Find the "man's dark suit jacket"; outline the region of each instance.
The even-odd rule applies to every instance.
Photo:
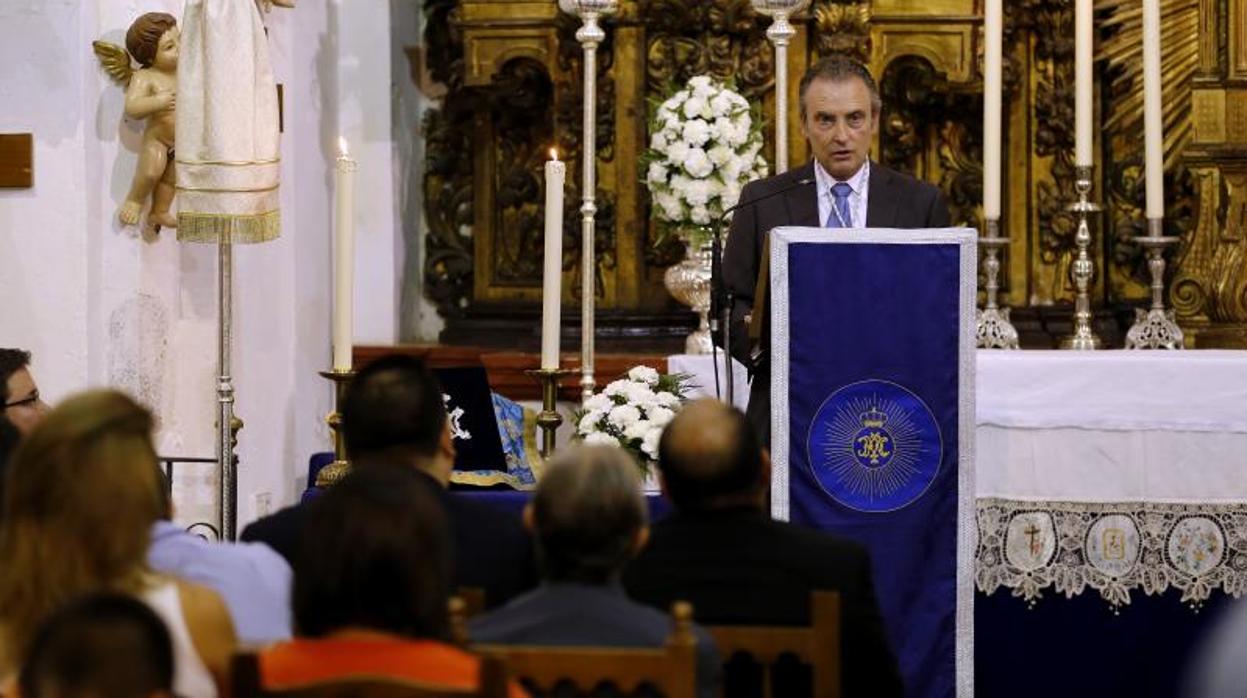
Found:
[[[470,621],[469,636],[474,643],[564,646],[643,647],[661,647],[672,632],[673,621],[668,614],[670,604],[661,612],[629,599],[618,585],[591,585],[575,583],[547,583],[500,608]],[[702,698],[718,697],[719,655],[712,638],[701,627],[693,626],[697,637],[698,695]]]
[[[747,410],[751,422],[765,443],[770,440],[770,372],[768,323],[764,322],[759,359],[752,358],[753,343],[748,336],[744,317],[752,311],[764,240],[771,229],[782,226],[820,227],[816,182],[794,187],[799,180],[815,178],[813,161],[803,167],[745,185],[740,198],[742,204],[757,200],[757,205],[745,205],[734,214],[724,254],[723,276],[726,287],[734,297],[731,353],[752,370],[750,399]],[[938,228],[950,226],[950,217],[946,201],[938,188],[871,161],[865,228]]]
[[[869,558],[864,548],[847,540],[773,520],[756,509],[742,508],[695,514],[677,513],[653,525],[648,545],[624,572],[623,583],[631,598],[662,609],[678,598],[691,601],[697,621],[709,625],[803,625],[808,623],[812,590],[836,590],[841,598],[843,694],[845,698],[902,696],[903,691],[898,667],[885,632],[875,596]]]
[[[452,587],[473,587],[483,589],[486,596],[486,606],[492,608],[533,587],[537,580],[531,540],[518,518],[504,511],[457,496],[446,490],[433,478],[422,473],[419,481],[427,485],[444,507],[453,547]],[[266,543],[293,565],[307,511],[308,504],[300,503],[253,522],[242,531],[240,540]]]

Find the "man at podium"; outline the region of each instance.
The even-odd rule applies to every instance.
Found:
[[[724,256],[723,277],[726,289],[733,294],[731,353],[751,368],[751,388],[747,416],[766,445],[770,442],[770,374],[768,300],[764,295],[768,281],[765,262],[767,233],[775,227],[794,226],[837,228],[942,228],[951,224],[947,203],[938,188],[869,160],[869,150],[880,123],[881,99],[876,82],[864,65],[843,55],[831,55],[810,66],[799,83],[801,129],[810,144],[813,161],[794,170],[749,183],[741,192],[741,208],[734,214]],[[763,315],[753,320],[754,308],[761,307]]]

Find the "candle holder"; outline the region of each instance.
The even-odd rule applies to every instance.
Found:
[[[1017,330],[1010,322],[1010,308],[1000,308],[997,303],[998,299],[1000,262],[999,258],[1000,250],[1009,245],[1009,238],[999,236],[999,221],[995,219],[987,219],[985,223],[985,235],[979,238],[979,244],[984,248],[983,265],[986,283],[984,308],[976,312],[976,344],[979,348],[1016,350],[1020,348]]]
[[[752,0],[753,9],[758,13],[773,17],[766,34],[774,46],[775,62],[775,128],[775,174],[785,172],[788,168],[788,104],[788,81],[787,48],[791,40],[796,34],[796,30],[789,21],[790,16],[804,10],[810,0]]]
[[[344,435],[341,424],[342,420],[340,411],[347,389],[356,372],[351,369],[334,369],[330,371],[320,371],[319,375],[333,382],[335,395],[334,408],[326,417],[326,422],[333,434],[335,460],[321,469],[317,475],[315,486],[319,488],[327,488],[342,479],[350,470],[350,464],[347,458]]]
[[[1151,307],[1146,312],[1141,308],[1136,308],[1136,320],[1126,334],[1125,349],[1166,349],[1177,350],[1183,348],[1184,334],[1176,322],[1173,309],[1166,309],[1164,302],[1164,275],[1166,264],[1164,257],[1164,250],[1180,241],[1179,237],[1163,235],[1163,218],[1148,218],[1147,223],[1147,235],[1133,238],[1147,250],[1152,292]]]
[[[1076,288],[1073,333],[1061,341],[1060,348],[1070,350],[1097,350],[1103,345],[1091,326],[1092,315],[1089,289],[1094,273],[1094,264],[1089,254],[1092,237],[1088,220],[1088,214],[1099,212],[1101,208],[1090,200],[1093,167],[1080,165],[1075,168],[1075,186],[1079,200],[1067,209],[1078,214],[1078,225],[1075,237],[1077,253],[1071,268],[1071,276]]]
[[[598,21],[604,16],[614,13],[618,7],[618,0],[558,0],[562,11],[578,16],[584,23],[574,35],[583,48],[583,116],[581,141],[584,151],[582,155],[582,294],[582,378],[580,383],[582,390],[582,401],[592,396],[594,388],[595,320],[594,316],[596,255],[595,242],[596,96],[596,50],[606,36]]]
[[[564,420],[556,409],[558,386],[560,379],[564,376],[571,375],[574,371],[563,369],[532,369],[524,372],[539,382],[542,389],[542,402],[543,410],[538,414],[536,422],[542,433],[542,441],[539,451],[542,458],[548,458],[554,452],[555,432]]]

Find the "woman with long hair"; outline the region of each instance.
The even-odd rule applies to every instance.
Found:
[[[229,659],[236,643],[231,622],[222,600],[209,589],[154,574],[145,563],[152,525],[163,514],[162,478],[151,440],[153,421],[150,413],[121,392],[100,389],[80,394],[61,403],[19,446],[6,473],[0,535],[0,661],[0,674],[11,678],[25,658],[39,626],[64,603],[90,592],[120,592],[143,600],[164,620],[173,639],[176,660],[175,693],[192,698],[216,695],[225,682]]]

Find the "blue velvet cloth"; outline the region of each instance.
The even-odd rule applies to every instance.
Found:
[[[787,376],[790,437],[786,447],[791,522],[852,538],[870,550],[879,604],[910,696],[932,698],[955,694],[959,453],[958,448],[961,264],[958,244],[827,244],[793,243],[788,246],[788,308],[789,358]]]

